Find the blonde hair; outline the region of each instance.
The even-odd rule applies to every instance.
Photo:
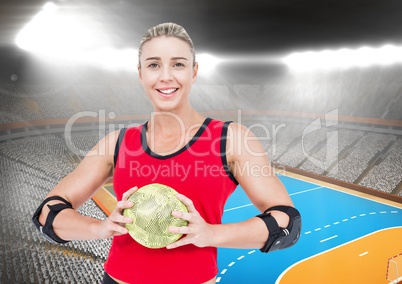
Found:
[[[193,65],[197,64],[196,63],[195,58],[195,52],[194,45],[190,37],[186,31],[183,27],[179,25],[174,23],[169,22],[167,23],[162,23],[155,26],[149,29],[142,38],[140,44],[138,54],[138,63],[140,67],[140,59],[142,52],[142,48],[144,44],[154,38],[163,36],[170,37],[174,37],[184,41],[189,45],[193,58]]]

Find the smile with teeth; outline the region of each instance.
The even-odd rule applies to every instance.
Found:
[[[167,95],[171,94],[178,90],[178,88],[172,88],[170,89],[156,89],[161,93]]]

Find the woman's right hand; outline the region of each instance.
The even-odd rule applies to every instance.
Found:
[[[104,239],[125,234],[127,235],[128,231],[124,225],[130,223],[133,221],[131,218],[123,216],[123,210],[127,208],[131,208],[133,205],[133,203],[128,201],[129,196],[139,189],[138,187],[134,187],[124,193],[121,201],[117,202],[115,209],[112,212],[106,219],[99,223],[99,227],[97,228],[97,232],[100,238]]]

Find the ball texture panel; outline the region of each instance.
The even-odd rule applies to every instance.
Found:
[[[132,207],[124,210],[123,215],[131,218],[133,222],[125,225],[131,237],[139,243],[148,248],[162,248],[178,240],[183,235],[170,233],[167,229],[171,226],[179,227],[187,225],[187,221],[172,216],[172,211],[179,211],[188,212],[187,208],[176,196],[177,192],[172,188],[161,184],[155,183],[141,187],[127,199],[133,203]]]

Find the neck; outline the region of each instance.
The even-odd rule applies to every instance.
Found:
[[[205,118],[200,114],[190,107],[180,112],[170,112],[166,111],[164,112],[153,112],[150,120],[148,126],[148,131],[152,132],[156,131],[159,133],[178,135],[176,134],[185,132],[195,124],[199,124],[203,122]]]

